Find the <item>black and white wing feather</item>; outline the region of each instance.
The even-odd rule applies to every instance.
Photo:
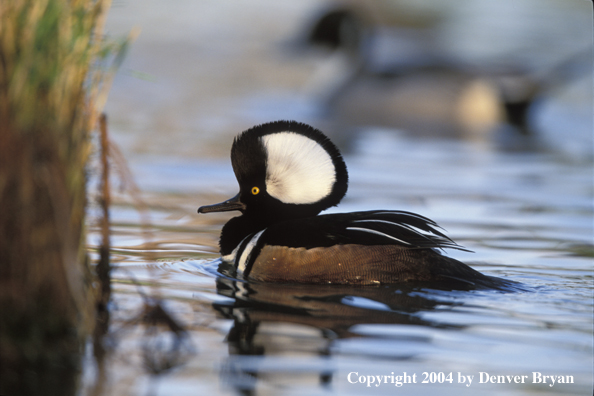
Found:
[[[368,242],[364,244],[368,244],[392,244],[413,248],[451,248],[468,251],[439,230],[440,226],[432,220],[414,213],[402,211],[371,211],[354,213],[354,218],[350,220],[345,228],[349,235]]]
[[[451,248],[468,251],[441,232],[439,226],[432,220],[414,213],[402,211],[366,211],[323,215],[276,224],[267,229],[262,241],[266,244],[293,247],[326,247],[338,244],[385,245],[397,245],[409,248],[435,248],[440,249]]]

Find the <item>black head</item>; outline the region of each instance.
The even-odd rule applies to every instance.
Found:
[[[348,175],[346,166],[338,149],[322,132],[308,125],[292,121],[278,121],[256,126],[239,134],[234,140],[231,152],[231,159],[234,171],[241,190],[236,197],[222,203],[198,208],[199,213],[233,210],[240,210],[244,215],[231,220],[225,227],[223,234],[228,233],[231,227],[242,230],[243,238],[250,233],[263,229],[272,224],[291,219],[315,216],[323,210],[338,204],[346,193],[348,186]]]

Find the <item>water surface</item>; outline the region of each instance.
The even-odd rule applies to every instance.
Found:
[[[110,359],[111,380],[120,392],[126,389],[137,394],[252,394],[360,394],[373,391],[362,384],[348,382],[360,376],[416,374],[417,383],[402,384],[409,393],[472,394],[533,394],[537,393],[588,394],[592,383],[592,164],[574,163],[546,153],[512,153],[485,151],[459,141],[417,141],[399,136],[396,131],[370,130],[360,136],[360,149],[346,156],[351,176],[350,192],[337,210],[396,209],[418,212],[438,221],[453,239],[476,253],[453,251],[447,253],[486,274],[522,283],[522,289],[506,292],[483,290],[441,290],[433,286],[388,286],[366,287],[282,285],[247,283],[219,276],[217,246],[219,230],[231,214],[197,215],[196,207],[233,195],[237,186],[226,160],[205,165],[202,161],[157,161],[158,166],[139,163],[137,171],[142,183],[143,171],[164,183],[148,196],[152,221],[150,241],[146,241],[141,232],[139,216],[122,202],[113,212],[115,269],[114,274],[113,337],[118,344]],[[187,329],[187,336],[176,351],[167,340],[173,334],[162,329],[152,333],[132,320],[140,315],[143,301],[140,292],[160,299],[175,319]],[[481,372],[491,375],[527,375],[527,383],[479,384]],[[533,371],[543,375],[572,376],[574,384],[532,384]],[[201,174],[195,191],[182,191],[190,174]],[[372,394],[394,393],[393,384],[381,384]],[[459,383],[458,375],[475,377],[471,386]],[[158,370],[147,368],[148,362],[162,359]],[[177,184],[168,178],[173,173],[180,175]],[[452,383],[438,381],[452,373]],[[424,374],[433,375],[423,384]]]
[[[324,60],[324,54],[292,53],[286,47],[323,1],[279,2],[262,0],[240,9],[235,2],[174,2],[164,7],[158,2],[115,2],[110,18],[123,31],[138,23],[143,31],[117,79],[107,108],[112,135],[128,158],[148,208],[151,224],[145,227],[132,199],[116,183],[112,220],[113,297],[110,329],[104,341],[107,351],[102,372],[90,349],[83,370],[82,393],[118,395],[286,395],[435,394],[528,395],[537,394],[592,395],[593,373],[593,234],[592,75],[586,75],[542,95],[529,113],[534,136],[520,145],[502,144],[496,132],[468,141],[413,134],[390,126],[353,125],[332,117],[306,89]],[[519,282],[523,287],[505,292],[485,290],[447,290],[434,285],[407,285],[363,287],[257,284],[225,278],[218,273],[218,232],[233,213],[197,215],[196,208],[234,196],[238,190],[228,157],[232,136],[253,124],[291,117],[331,132],[343,149],[350,176],[350,189],[340,206],[330,212],[388,209],[413,211],[437,221],[456,242],[475,252],[447,251],[449,255],[486,274]],[[473,2],[440,37],[442,47],[488,64],[512,60],[535,69],[582,45],[576,37],[591,37],[591,19],[573,2]],[[94,259],[100,235],[91,223],[88,243]],[[535,372],[574,383],[534,383]],[[386,382],[369,384],[368,376],[380,376]],[[456,3],[437,10],[453,13]]]

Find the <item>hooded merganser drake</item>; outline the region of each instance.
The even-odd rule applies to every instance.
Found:
[[[222,229],[220,240],[220,250],[223,262],[231,265],[235,276],[245,279],[273,282],[354,284],[396,283],[413,281],[463,284],[467,286],[498,287],[503,280],[484,275],[461,262],[442,255],[439,250],[445,248],[464,249],[438,230],[439,226],[432,220],[417,214],[402,211],[380,210],[346,213],[317,215],[322,211],[339,203],[346,193],[348,185],[347,169],[339,150],[322,132],[308,125],[292,121],[278,121],[252,127],[234,138],[230,159],[241,190],[236,196],[221,203],[199,207],[198,213],[217,212],[239,210],[242,214],[229,220]]]

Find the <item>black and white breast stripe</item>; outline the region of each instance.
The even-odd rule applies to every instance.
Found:
[[[223,261],[230,263],[234,266],[238,277],[247,277],[255,260],[261,249],[263,243],[258,244],[260,237],[267,230],[265,229],[254,234],[249,235],[241,241],[239,245],[228,255],[222,257]]]

